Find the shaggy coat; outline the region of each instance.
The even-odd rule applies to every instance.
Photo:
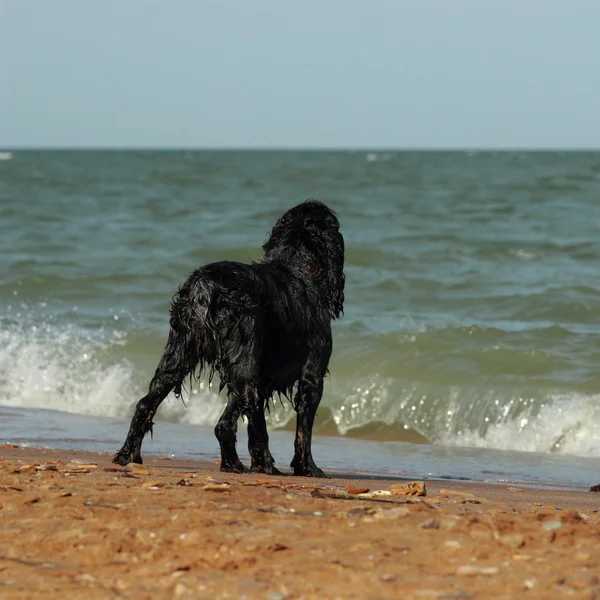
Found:
[[[154,416],[161,402],[171,391],[180,396],[185,378],[217,374],[228,395],[227,405],[215,428],[221,451],[221,471],[241,473],[249,471],[239,459],[236,449],[237,422],[241,415],[248,420],[248,444],[251,461],[250,471],[271,474],[279,474],[269,449],[265,413],[274,394],[283,395],[290,399],[297,414],[297,423],[292,468],[295,475],[325,477],[323,471],[316,466],[311,453],[311,439],[314,420],[322,395],[332,349],[331,321],[342,316],[344,300],[344,242],[335,213],[319,200],[309,200],[289,210],[279,218],[263,247],[264,257],[260,262],[251,264],[225,261],[209,264],[193,272],[173,298],[168,341],[146,396],[138,402],[125,443],[113,459],[117,464],[142,463],[141,446],[145,434],[152,430]]]

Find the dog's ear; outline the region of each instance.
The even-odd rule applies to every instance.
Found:
[[[291,261],[307,273],[312,273],[318,283],[331,318],[339,318],[343,312],[345,279],[343,270],[344,264],[344,240],[339,230],[339,223],[333,211],[317,200],[309,200],[289,210],[279,218],[263,246],[265,258]]]
[[[277,221],[268,235],[266,240],[262,247],[264,253],[267,256],[279,257],[279,256],[287,245],[286,242],[286,238],[289,234],[290,226],[293,220],[292,218],[291,211],[286,211]]]
[[[342,315],[343,311],[344,298],[345,276],[343,271],[344,265],[344,254],[345,250],[343,237],[337,228],[332,228],[324,234],[326,242],[326,250],[323,256],[323,264],[328,307],[333,319],[337,319]]]

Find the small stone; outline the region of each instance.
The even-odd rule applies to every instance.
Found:
[[[503,545],[509,548],[513,549],[517,549],[524,545],[525,541],[523,535],[518,533],[514,533],[510,534],[499,534],[495,535],[496,539]]]
[[[173,592],[175,597],[181,597],[187,594],[188,594],[188,588],[182,583],[180,582],[175,585]]]
[[[426,496],[426,487],[424,482],[420,481],[415,481],[404,484],[396,484],[388,486],[388,490],[392,495],[397,496]]]
[[[557,520],[548,520],[550,521],[546,521],[542,524],[542,528],[546,531],[554,531],[560,529],[563,525],[561,521]]]
[[[126,471],[128,471],[134,473],[138,475],[149,475],[149,471],[148,468],[141,464],[133,463],[129,463],[126,467]]]
[[[89,473],[96,470],[99,466],[95,464],[87,464],[73,461],[64,466],[66,467],[61,471],[66,474],[82,474]]]
[[[345,499],[350,498],[350,496],[345,488],[338,488],[334,489],[326,488],[316,488],[311,490],[311,496],[315,497],[332,498],[340,498]],[[374,492],[356,495],[357,498],[367,498],[374,497]]]
[[[507,487],[507,491],[514,493],[520,493],[524,492],[524,489],[520,488],[511,487]]]
[[[54,464],[42,464],[36,466],[36,471],[58,471],[58,467]]]
[[[222,492],[229,492],[231,489],[231,485],[227,483],[221,483],[223,484],[216,483],[214,484],[210,484],[204,485],[201,489],[205,491]]]
[[[122,579],[118,578],[117,578],[112,581],[112,586],[116,588],[121,591],[123,591],[127,589],[127,585]]]
[[[359,494],[356,496],[362,499],[378,498],[382,497],[391,496],[392,492],[388,490],[373,490],[373,491],[365,493]]]
[[[460,576],[472,576],[481,575],[490,576],[497,575],[500,571],[499,567],[495,566],[462,565],[458,568],[456,574]]]
[[[458,540],[446,540],[444,543],[444,548],[452,550],[456,550],[460,549],[462,545],[461,544]]]
[[[581,561],[585,561],[590,560],[591,556],[592,555],[586,552],[580,552],[576,554],[575,554],[574,558],[577,560]]]
[[[26,473],[34,471],[36,469],[36,465],[34,464],[26,464],[19,467],[15,470],[15,473]]]
[[[439,522],[432,518],[419,523],[419,527],[423,529],[439,529]]]
[[[347,491],[348,494],[353,495],[368,493],[370,491],[369,488],[361,487],[348,486]]]
[[[163,481],[155,481],[149,480],[151,481],[147,481],[143,482],[141,486],[142,488],[157,489],[165,486],[165,482]]]

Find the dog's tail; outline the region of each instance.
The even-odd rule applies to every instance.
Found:
[[[176,395],[180,397],[186,378],[200,378],[208,366],[210,370],[208,378],[212,379],[217,361],[217,339],[212,322],[211,307],[211,295],[210,283],[205,280],[204,285],[189,285],[189,279],[173,297],[170,314],[170,330],[163,354],[150,385],[151,389],[158,384],[164,384],[167,380]]]

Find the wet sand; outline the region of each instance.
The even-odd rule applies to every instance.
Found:
[[[5,598],[217,598],[399,598],[482,599],[509,598],[600,598],[600,495],[589,492],[524,488],[468,482],[425,482],[426,496],[405,496],[419,491],[422,485],[406,486],[407,480],[359,477],[341,473],[328,480],[221,474],[217,465],[156,457],[141,466],[119,467],[110,463],[110,455],[6,446],[0,447],[0,597]],[[364,489],[387,491],[382,495],[360,496]]]

